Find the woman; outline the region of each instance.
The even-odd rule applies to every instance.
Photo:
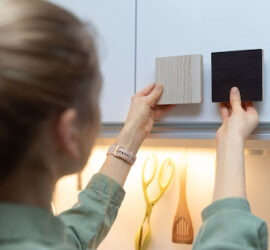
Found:
[[[100,125],[100,119],[98,99],[101,87],[101,76],[93,39],[81,22],[67,11],[41,0],[1,0],[0,5],[0,140],[1,144],[0,157],[0,228],[0,249],[77,249],[96,248],[110,229],[124,196],[123,185],[131,166],[129,162],[109,154],[99,173],[93,177],[85,190],[79,195],[80,203],[57,218],[50,215],[49,208],[55,184],[62,176],[81,171],[86,164]],[[128,117],[123,129],[114,144],[120,145],[127,151],[135,155],[144,139],[151,130],[154,120],[168,111],[170,106],[159,107],[155,105],[162,92],[162,86],[152,84],[136,94],[133,98]]]
[[[168,112],[173,106],[158,107],[156,104],[162,93],[162,86],[153,83],[133,96],[128,116],[123,129],[114,143],[122,146],[122,155],[115,156],[114,152],[110,152],[99,173],[92,178],[86,188],[79,194],[79,203],[56,218],[49,211],[53,189],[58,179],[65,175],[81,171],[88,158],[99,128],[100,118],[98,106],[101,78],[93,39],[86,31],[82,23],[67,11],[41,0],[1,0],[0,5],[0,139],[1,144],[0,157],[0,249],[16,250],[47,249],[95,249],[105,237],[114,221],[124,196],[123,185],[139,147],[152,128],[154,120]],[[222,108],[224,122],[219,132],[217,185],[216,186],[215,200],[233,196],[243,197],[244,183],[230,190],[227,184],[226,173],[230,158],[234,159],[235,167],[230,171],[237,171],[239,178],[243,178],[243,161],[239,160],[239,155],[243,155],[243,141],[256,125],[257,121],[256,112],[252,106],[248,105],[245,110],[233,109],[231,116],[226,106]],[[222,230],[223,224],[218,226],[210,220],[214,215],[207,219],[199,235],[195,248],[206,249],[212,244],[211,226],[215,225],[215,230]],[[235,208],[227,209],[228,204],[246,204],[244,200],[233,201],[231,199],[222,201],[220,205],[215,203],[205,211],[213,210],[217,214],[224,208],[230,212]],[[265,225],[261,221],[246,212],[253,225]],[[260,243],[261,238],[256,235],[258,227],[250,232]],[[217,237],[218,241],[213,250],[224,244],[223,239]],[[240,235],[245,241],[247,235]],[[233,147],[227,147],[232,141]],[[227,241],[234,241],[233,236]],[[239,98],[237,104],[241,106]],[[242,213],[237,207],[237,212]]]

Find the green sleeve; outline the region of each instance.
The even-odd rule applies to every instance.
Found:
[[[121,186],[117,182],[102,174],[96,174],[91,180],[87,186],[79,195],[79,202],[72,208],[59,215],[59,216],[66,225],[67,227],[68,241],[77,249],[83,250],[84,249],[96,249],[97,247],[105,237],[109,231],[117,215],[120,206],[124,198],[125,192]]]
[[[217,250],[215,249],[224,250],[253,250],[257,249],[264,250],[268,250],[268,235],[266,223],[259,218],[251,214],[249,204],[245,199],[237,198],[227,198],[215,202],[204,210],[202,214],[203,220],[203,224],[198,234],[193,246],[193,250]]]

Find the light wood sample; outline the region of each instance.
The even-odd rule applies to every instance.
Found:
[[[156,58],[156,83],[160,83],[164,85],[163,93],[158,103],[159,105],[168,104],[187,104],[202,103],[202,87],[203,83],[202,70],[203,64],[202,59],[202,55],[186,55],[184,56],[176,56],[168,57]]]

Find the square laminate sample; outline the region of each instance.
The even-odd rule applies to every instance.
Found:
[[[163,93],[158,103],[159,105],[170,104],[185,104],[202,103],[202,66],[203,64],[202,59],[202,55],[186,55],[184,56],[176,56],[168,57],[156,58],[156,82],[164,85]]]
[[[259,49],[254,50],[233,51],[225,52],[220,52],[212,53],[212,102],[229,102],[230,89],[235,86],[239,88],[241,95],[242,101],[262,101],[263,97],[263,50]]]

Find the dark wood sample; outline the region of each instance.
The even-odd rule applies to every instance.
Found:
[[[239,88],[241,95],[242,101],[262,101],[263,97],[263,49],[257,49],[255,50],[232,51],[224,52],[218,52],[212,53],[211,59],[212,65],[212,102],[229,102],[230,89],[235,86]]]

